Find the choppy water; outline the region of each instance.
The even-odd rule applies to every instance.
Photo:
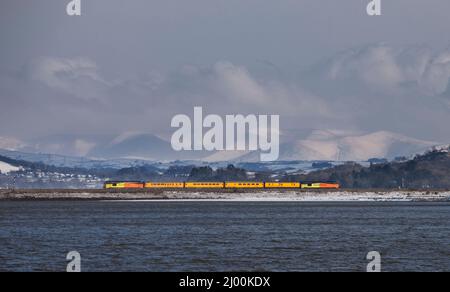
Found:
[[[0,271],[65,271],[67,262],[65,258],[67,253],[74,250],[82,254],[82,271],[365,271],[367,263],[366,254],[374,249],[382,254],[382,270],[387,271],[450,271],[450,203],[330,203],[196,202],[0,202]]]

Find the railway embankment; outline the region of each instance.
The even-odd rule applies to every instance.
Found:
[[[107,200],[200,200],[243,201],[303,201],[307,202],[326,201],[401,201],[409,202],[422,201],[450,202],[450,191],[391,190],[320,190],[314,191],[292,190],[205,190],[125,190],[120,191],[100,190],[0,190],[0,201],[13,200],[23,201],[32,200],[90,200],[94,201]]]

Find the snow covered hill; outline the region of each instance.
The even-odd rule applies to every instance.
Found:
[[[42,163],[51,166],[61,167],[93,169],[94,168],[106,168],[119,169],[129,167],[139,166],[154,163],[151,161],[132,159],[121,159],[99,160],[80,157],[67,156],[50,154],[34,153],[29,153],[25,152],[4,150],[0,149],[0,156],[8,157],[12,159],[36,163]]]
[[[20,141],[14,138],[0,137],[0,149],[19,152],[38,155],[41,157],[36,161],[36,155],[29,161],[40,162],[49,161],[49,158],[44,156],[52,156],[50,160],[55,163],[55,159],[60,166],[60,159],[69,160],[76,164],[80,162],[86,163],[86,160],[131,160],[161,161],[182,160],[200,159],[210,154],[210,153],[194,151],[187,151],[177,152],[172,149],[170,142],[152,134],[137,132],[127,132],[119,136],[111,135],[54,135],[46,137],[37,138],[25,141]]]
[[[7,163],[0,161],[0,173],[3,174],[8,174],[12,172],[20,171],[23,168],[19,167],[13,166]]]
[[[372,133],[359,135],[346,133],[337,131],[330,131],[318,130],[313,132],[305,138],[295,138],[281,145],[279,160],[286,161],[366,161],[372,158],[382,158],[393,159],[400,156],[410,156],[417,153],[421,153],[441,143],[431,141],[427,141],[411,138],[403,135],[385,131],[381,131]],[[241,156],[235,158],[234,161],[245,162],[255,162],[259,160],[259,152],[253,152],[251,153],[245,153]],[[215,154],[207,159],[207,161],[218,161],[222,156]]]
[[[243,162],[260,162],[260,152],[236,151],[220,151],[216,152],[196,151],[185,151],[177,152],[172,150],[170,143],[154,135],[138,133],[128,133],[117,137],[109,136],[99,137],[95,142],[93,137],[56,136],[38,141],[29,141],[25,143],[11,138],[0,138],[0,154],[14,159],[35,162],[40,162],[50,165],[58,166],[92,168],[120,168],[160,162],[179,161],[202,161],[207,163],[224,162],[236,163]],[[393,159],[397,157],[409,157],[425,152],[442,142],[426,141],[408,137],[400,134],[384,131],[369,133],[355,133],[331,130],[314,130],[309,133],[298,135],[286,133],[281,137],[280,153],[278,161],[366,161],[372,158],[382,158]],[[67,152],[76,154],[63,154]]]

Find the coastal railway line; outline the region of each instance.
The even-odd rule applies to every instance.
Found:
[[[335,190],[340,189],[340,185],[338,183],[330,182],[316,182],[312,183],[292,182],[255,182],[251,181],[243,182],[137,182],[135,181],[131,182],[109,181],[104,183],[104,189],[109,190],[141,190],[145,189],[149,190],[154,189],[154,190],[163,189],[183,190],[202,189],[211,189],[218,190],[222,189],[235,190],[233,189],[242,190],[254,190],[277,189],[286,189],[293,190],[297,189],[312,190]]]

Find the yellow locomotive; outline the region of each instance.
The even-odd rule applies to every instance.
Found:
[[[305,183],[301,184],[301,186],[302,189],[339,189],[340,187],[340,185],[336,183]]]
[[[110,182],[105,182],[104,187],[106,189],[143,189],[145,186],[146,185],[142,182],[122,182],[108,181]]]

